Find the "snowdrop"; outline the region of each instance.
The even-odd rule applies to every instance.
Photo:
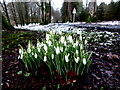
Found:
[[[75,57],[75,62],[78,63],[79,61],[79,57],[77,57],[76,59]]]
[[[62,33],[62,31],[60,29],[58,33],[61,35]]]
[[[66,46],[66,41],[64,41],[64,46]]]
[[[31,49],[30,46],[31,46],[29,41],[28,46],[28,50],[27,48],[28,53],[31,53]]]
[[[50,35],[48,34],[46,34],[46,40],[49,40],[50,39]]]
[[[37,54],[35,53],[34,57],[37,58]]]
[[[38,52],[40,52],[40,47],[37,48]]]
[[[19,60],[21,56],[19,54],[18,58]]]
[[[63,47],[60,47],[60,51],[63,52]]]
[[[21,54],[20,57],[20,59],[23,59],[23,54]]]
[[[60,48],[58,46],[56,49],[56,54],[59,54],[60,52]]]
[[[22,49],[19,49],[19,54],[22,54]]]
[[[80,34],[80,37],[79,37],[82,42],[82,36]]]
[[[77,56],[79,52],[78,51],[77,49],[76,52]]]
[[[50,47],[52,44],[52,43],[49,39],[48,44]]]
[[[78,44],[79,44],[77,40],[76,41],[75,45],[78,46]]]
[[[74,43],[73,45],[74,49],[76,47],[76,43]]]
[[[33,55],[34,55],[33,51],[32,54]]]
[[[86,60],[87,59],[83,58],[83,64],[86,65]]]
[[[54,59],[54,54],[52,54],[52,59]]]
[[[64,44],[65,39],[64,35],[63,37],[62,35],[60,40],[62,44],[63,42]]]
[[[68,39],[71,44],[73,41],[72,36],[69,36]]]
[[[83,45],[81,43],[80,45],[80,49],[83,49]]]
[[[37,47],[40,47],[40,42],[37,42]]]
[[[48,45],[44,44],[44,49],[47,53],[47,46]]]
[[[87,40],[85,38],[85,46],[87,44]]]
[[[46,62],[47,61],[47,57],[45,55],[44,57],[44,62]]]
[[[77,34],[80,34],[81,36],[81,31],[77,30]]]
[[[68,62],[69,62],[69,57],[68,59],[69,55],[70,54],[66,55],[65,56],[65,61]]]

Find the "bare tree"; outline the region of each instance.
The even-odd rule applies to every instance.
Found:
[[[10,24],[10,20],[7,9],[7,4],[6,6],[5,0],[3,0],[3,6],[4,4],[3,9],[6,15],[8,21]]]

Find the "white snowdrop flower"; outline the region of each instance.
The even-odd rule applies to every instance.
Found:
[[[52,59],[54,59],[54,54],[52,54]]]
[[[31,51],[30,45],[31,46],[29,41],[28,46],[27,52],[30,53]]]
[[[62,44],[63,42],[64,44],[65,39],[64,35],[63,37],[62,35],[60,40]]]
[[[77,30],[77,34],[81,34],[81,31]]]
[[[20,59],[23,59],[23,54],[21,54]]]
[[[79,37],[82,42],[82,36],[80,34],[80,37]]]
[[[83,49],[83,45],[81,43],[80,45],[80,49]]]
[[[48,34],[46,34],[46,40],[49,40],[50,39],[50,35]]]
[[[60,52],[60,48],[58,46],[56,49],[56,54],[59,54]]]
[[[50,34],[53,34],[53,31],[51,29]]]
[[[73,41],[72,36],[69,36],[68,39],[71,44]]]
[[[37,48],[38,52],[40,52],[40,47]]]
[[[69,62],[69,57],[68,59],[69,55],[70,54],[66,55],[65,56],[65,61],[68,62]]]
[[[76,59],[75,57],[75,62],[78,63],[79,61],[79,57],[77,57]]]
[[[66,41],[64,41],[64,46],[66,46]]]
[[[61,35],[62,33],[62,31],[60,29],[58,33]]]
[[[48,44],[50,47],[52,44],[52,43],[49,39]]]
[[[37,42],[37,47],[40,47],[40,42]]]
[[[83,58],[83,64],[86,65],[86,60],[87,59]]]
[[[63,47],[60,47],[61,52],[63,52]]]
[[[35,52],[35,58],[37,58],[37,54]]]
[[[76,52],[77,55],[79,53],[77,49]]]
[[[44,62],[46,62],[47,61],[47,57],[45,55],[44,57]]]
[[[78,46],[79,42],[78,43],[77,39],[75,45]]]
[[[48,45],[44,44],[44,49],[47,53],[47,46]]]
[[[74,49],[76,47],[76,43],[74,43],[73,45]]]
[[[18,59],[20,59],[20,55],[19,54]]]
[[[32,54],[33,55],[34,55],[33,51]]]
[[[27,53],[31,53],[31,49],[29,47],[27,51],[29,52]]]
[[[22,54],[22,49],[19,49],[19,54]]]
[[[85,46],[87,44],[87,40],[85,40]]]

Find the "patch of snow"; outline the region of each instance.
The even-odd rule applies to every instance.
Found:
[[[120,25],[120,21],[105,21],[101,22],[96,23],[98,24],[103,25]],[[95,24],[94,22],[93,24]]]

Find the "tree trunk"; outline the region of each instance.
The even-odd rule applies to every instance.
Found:
[[[13,16],[13,18],[15,22],[15,25],[18,26],[17,17],[16,16],[15,7],[13,2],[11,2],[12,7],[11,5],[12,11],[11,9]]]
[[[49,1],[49,18],[48,22],[51,23],[51,1]]]
[[[6,4],[4,0],[3,1],[4,8],[8,22],[10,23],[10,19],[8,13]]]
[[[45,3],[41,2],[41,6],[42,12],[42,24],[44,24],[44,4]]]

